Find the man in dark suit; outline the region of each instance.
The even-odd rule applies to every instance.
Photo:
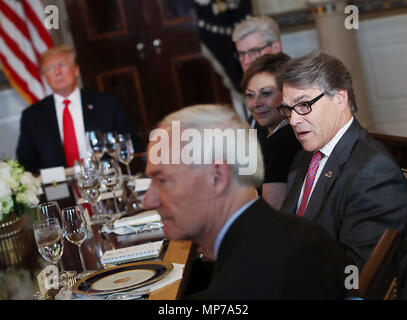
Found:
[[[142,147],[133,127],[127,119],[118,97],[114,95],[79,89],[77,79],[79,75],[79,68],[75,61],[75,52],[69,47],[62,45],[50,49],[41,56],[41,71],[52,90],[53,94],[34,104],[23,111],[20,126],[20,135],[17,148],[17,159],[28,170],[38,174],[39,169],[60,166],[71,167],[75,160],[85,157],[88,151],[85,136],[85,131],[100,130],[101,132],[116,131],[120,133],[131,133],[136,151],[141,151]]]
[[[381,144],[375,141],[359,123],[353,115],[357,110],[356,102],[350,74],[340,60],[325,53],[317,51],[289,62],[280,71],[278,78],[283,94],[283,104],[278,109],[283,115],[289,117],[291,125],[304,150],[300,151],[290,169],[287,188],[288,194],[283,204],[282,211],[302,216],[323,226],[345,249],[348,255],[361,269],[386,228],[398,229],[403,240],[400,250],[399,277],[400,286],[404,287],[406,255],[407,189],[406,182],[397,165]]]
[[[318,225],[297,217],[290,217],[274,210],[263,200],[258,198],[256,188],[262,181],[264,170],[261,152],[256,135],[251,132],[247,123],[240,120],[235,112],[226,107],[214,105],[199,105],[182,109],[167,116],[150,135],[146,173],[153,180],[144,198],[144,208],[157,210],[161,216],[166,237],[173,240],[192,240],[206,252],[210,252],[216,262],[211,283],[205,291],[190,297],[196,299],[342,299],[345,293],[344,271],[348,261],[342,248]],[[213,143],[209,148],[206,138],[212,139],[212,132],[218,138],[228,137],[226,144]],[[242,160],[240,150],[249,144],[248,159]]]

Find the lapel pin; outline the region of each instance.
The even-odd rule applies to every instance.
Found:
[[[332,177],[332,171],[329,171],[325,173],[325,177],[330,178]]]
[[[88,104],[88,109],[91,110],[93,110],[94,107],[91,103],[89,106]]]

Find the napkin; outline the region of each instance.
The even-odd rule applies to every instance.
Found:
[[[128,186],[133,187],[135,186],[134,192],[139,192],[146,191],[149,187],[151,183],[151,179],[147,178],[137,178],[132,180],[131,179],[128,183]]]
[[[165,277],[156,282],[153,283],[146,286],[141,287],[140,290],[149,290],[152,292],[167,286],[177,281],[182,279],[183,272],[185,264],[172,263],[173,267],[174,267],[172,271]]]
[[[161,217],[160,216],[156,210],[151,210],[143,212],[142,212],[132,216],[119,219],[114,222],[114,228],[117,228],[125,226],[133,226],[146,224],[155,222],[159,222],[161,221]]]

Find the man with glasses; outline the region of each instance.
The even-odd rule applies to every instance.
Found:
[[[348,255],[358,267],[362,268],[385,229],[390,227],[399,231],[402,239],[398,266],[399,270],[399,284],[405,292],[406,241],[405,230],[407,218],[407,186],[398,166],[382,145],[375,141],[354,117],[357,107],[350,74],[339,59],[318,51],[286,63],[278,74],[278,85],[282,90],[283,102],[278,111],[288,118],[297,138],[304,149],[298,153],[290,170],[287,186],[288,192],[281,211],[302,216],[323,226],[346,250]]]
[[[262,16],[260,17],[252,17],[245,20],[236,26],[232,34],[232,39],[235,44],[237,52],[234,54],[239,61],[242,67],[243,71],[246,71],[252,62],[259,57],[265,54],[277,54],[282,52],[282,47],[280,37],[279,25],[271,18],[266,16]]]

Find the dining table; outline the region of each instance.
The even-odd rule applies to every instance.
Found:
[[[123,234],[117,234],[103,230],[104,223],[96,223],[91,225],[86,239],[81,246],[87,270],[98,272],[109,266],[102,265],[101,258],[106,251],[130,247],[140,244],[162,240],[165,244],[159,256],[150,260],[157,261],[162,261],[166,263],[183,265],[182,278],[164,287],[150,292],[147,300],[173,300],[182,299],[189,277],[195,255],[195,247],[191,241],[172,241],[166,239],[162,228],[135,233]],[[11,299],[22,299],[33,298],[38,291],[37,276],[45,267],[48,263],[42,258],[37,249],[32,226],[33,217],[29,215],[24,215],[24,229],[17,240],[22,244],[18,261],[3,259],[0,264],[0,298]],[[40,201],[57,201],[61,210],[69,206],[78,205],[83,210],[87,209],[92,217],[92,207],[82,201],[75,180],[72,175],[65,181],[43,185],[44,193]],[[82,267],[77,246],[64,239],[64,249],[60,265],[67,271],[82,272]],[[145,211],[139,205],[136,209],[131,204],[132,199],[137,200],[132,194],[132,190],[127,187],[127,183],[124,180],[120,187],[123,191],[119,201],[120,209],[125,216],[136,215]],[[25,286],[26,294],[15,292],[23,288],[10,288],[16,283],[9,279],[13,277],[13,272],[18,274],[22,269],[28,276],[32,282]],[[102,212],[112,214],[113,200],[109,198],[101,201]],[[50,191],[58,189],[67,190],[64,197],[55,196],[55,192]],[[1,282],[2,273],[7,280]],[[5,252],[10,256],[14,252]],[[142,192],[137,195],[142,197]]]

